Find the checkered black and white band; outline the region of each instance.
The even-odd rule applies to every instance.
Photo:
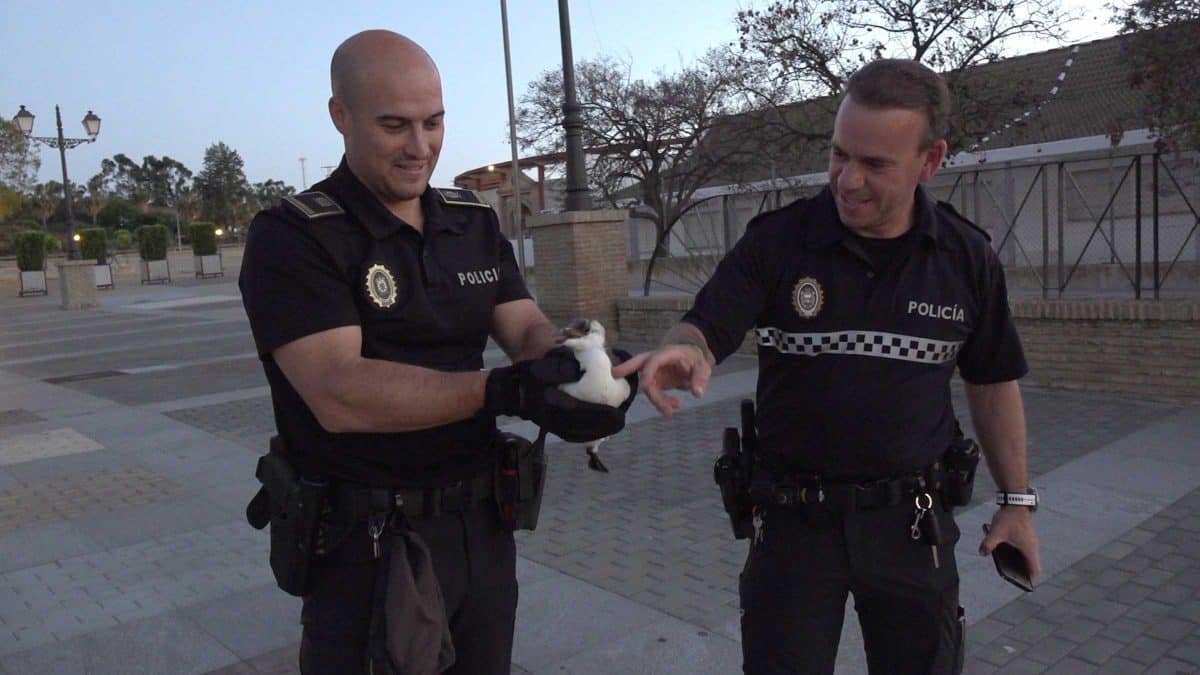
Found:
[[[788,333],[772,327],[757,328],[758,346],[774,348],[781,353],[808,356],[818,356],[824,354],[835,354],[886,358],[937,365],[954,360],[962,346],[963,341],[944,341],[885,332],[867,331],[845,331],[825,333]]]

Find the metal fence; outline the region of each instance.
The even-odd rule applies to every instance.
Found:
[[[1196,153],[1125,152],[1083,153],[1050,161],[945,168],[926,186],[932,196],[948,202],[991,235],[993,246],[1006,267],[1011,294],[1052,298],[1088,296],[1150,298],[1200,295],[1200,156]],[[669,233],[668,255],[655,262],[650,288],[653,293],[693,293],[706,281],[718,262],[744,232],[746,223],[756,214],[820,191],[825,177],[816,174],[794,181],[788,187],[769,191],[733,192],[708,197],[695,203]],[[654,227],[647,221],[631,221],[630,258],[641,262],[643,273],[654,246]]]

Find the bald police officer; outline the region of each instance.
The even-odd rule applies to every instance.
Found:
[[[681,404],[664,390],[682,388],[702,397],[713,366],[736,350],[749,328],[757,329],[759,362],[757,427],[761,460],[754,473],[755,533],[740,585],[745,673],[833,673],[847,593],[854,596],[871,674],[954,673],[961,669],[963,635],[953,546],[959,535],[939,482],[939,461],[957,439],[948,383],[956,367],[963,378],[975,428],[1006,505],[996,512],[980,553],[1007,541],[1022,551],[1035,578],[1040,567],[1027,478],[1024,412],[1017,380],[1027,372],[1021,346],[1009,314],[1003,270],[985,234],[922,189],[945,159],[949,94],[940,76],[917,62],[885,59],[866,65],[850,79],[835,121],[829,164],[829,185],[816,196],[756,217],[657,351],[641,354],[613,371],[619,375],[641,368],[642,389],[665,416]]]
[[[581,375],[572,355],[551,351],[559,333],[532,301],[493,211],[469,192],[432,189],[428,184],[442,146],[445,118],[439,72],[428,54],[412,40],[389,31],[371,30],[352,36],[339,46],[332,59],[329,115],[344,139],[345,157],[328,179],[258,215],[250,228],[240,280],[245,307],[271,390],[276,421],[289,463],[299,475],[332,486],[303,603],[300,662],[303,673],[364,673],[381,537],[373,495],[388,489],[383,505],[401,505],[412,527],[429,548],[444,603],[455,654],[454,674],[509,674],[517,594],[513,534],[499,516],[493,482],[498,414],[524,417],[569,440],[589,440],[617,432],[624,423],[623,409],[580,404],[559,394],[557,385]],[[515,365],[482,372],[482,355],[489,334],[512,359]]]

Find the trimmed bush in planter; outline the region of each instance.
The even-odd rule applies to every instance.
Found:
[[[139,254],[143,260],[165,260],[167,253],[168,232],[165,225],[156,224],[154,225],[143,225],[137,229],[137,237],[139,244]]]
[[[141,283],[171,283],[171,278],[169,264],[167,257],[168,230],[165,225],[155,224],[140,226],[136,232],[136,237],[139,243],[139,252],[141,259]]]
[[[108,264],[107,245],[107,238],[106,231],[102,228],[88,228],[79,231],[81,239],[80,244],[81,258],[87,260],[96,260],[98,264]]]
[[[215,225],[210,222],[195,221],[188,226],[188,236],[195,256],[215,255],[217,252],[217,245],[215,231]]]
[[[16,235],[13,246],[16,253],[20,282],[19,296],[46,294],[46,276],[44,271],[46,256],[46,234],[38,230],[26,230]]]
[[[47,250],[45,233],[37,230],[27,230],[17,235],[14,241],[14,245],[19,271],[44,271]]]

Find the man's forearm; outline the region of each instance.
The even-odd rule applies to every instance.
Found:
[[[1000,490],[1013,491],[1025,490],[1028,486],[1026,426],[1023,404],[1018,383],[1014,381],[983,385],[966,384],[965,390],[974,425],[990,471]]]
[[[677,344],[694,346],[700,351],[710,366],[715,365],[715,358],[708,346],[703,333],[695,325],[685,322],[678,322],[667,332],[662,341],[663,345]]]
[[[521,343],[513,358],[514,362],[539,358],[557,345],[561,331],[548,320],[533,322],[526,329],[522,337]]]
[[[329,384],[321,424],[330,432],[406,432],[435,427],[466,419],[477,413],[483,406],[487,371],[444,372],[389,361],[361,358],[341,369]]]

